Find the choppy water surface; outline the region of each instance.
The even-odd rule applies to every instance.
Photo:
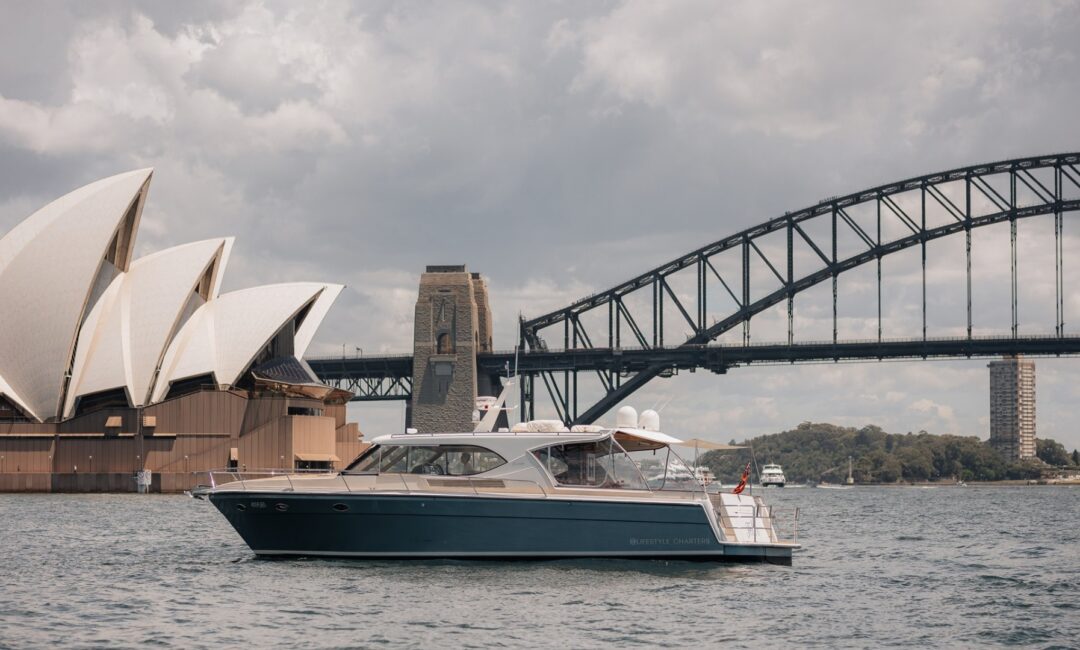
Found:
[[[550,647],[739,645],[758,648],[770,643],[831,647],[1024,645],[1074,647],[1080,638],[1080,488],[858,488],[851,490],[784,489],[766,493],[772,504],[801,507],[800,539],[805,546],[791,567],[640,561],[467,562],[257,561],[212,505],[180,496],[130,495],[0,495],[0,646],[78,645],[83,646],[343,646]]]

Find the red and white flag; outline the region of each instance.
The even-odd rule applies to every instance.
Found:
[[[741,494],[745,488],[750,475],[751,462],[748,461],[744,470],[742,474],[741,479],[737,486],[733,490],[733,494]]]

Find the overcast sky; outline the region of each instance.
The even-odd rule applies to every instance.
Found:
[[[94,179],[146,165],[157,169],[137,242],[140,254],[210,236],[237,235],[225,289],[289,280],[327,280],[349,285],[323,326],[312,353],[409,352],[417,282],[424,265],[463,263],[489,278],[498,348],[515,344],[517,314],[538,315],[733,232],[831,196],[923,173],[1011,157],[1080,150],[1080,2],[722,2],[413,3],[365,2],[68,3],[33,1],[0,6],[0,231],[5,231],[53,198]],[[790,428],[806,420],[988,437],[988,380],[985,360],[744,368],[719,377],[702,372],[654,382],[630,401],[640,409],[665,401],[665,430],[724,440]],[[1038,361],[1038,434],[1080,447],[1080,360]],[[1022,326],[1027,333],[1053,333],[1053,281],[1048,220],[1021,224]],[[983,333],[1008,330],[1008,231],[990,229],[976,239],[976,324]],[[941,242],[931,252],[931,336],[954,334],[963,323],[962,244]],[[918,258],[908,254],[886,264],[886,336],[918,336]],[[867,336],[877,328],[870,274],[842,278],[841,337]],[[832,336],[828,288],[796,303],[802,339]],[[1080,246],[1074,236],[1067,241],[1067,328],[1080,332]],[[400,426],[400,407],[351,409],[369,435]],[[783,339],[783,319],[765,316],[754,340]]]

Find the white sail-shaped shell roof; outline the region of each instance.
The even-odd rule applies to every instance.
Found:
[[[9,307],[0,310],[0,372],[7,396],[29,415],[41,420],[57,417],[80,325],[95,299],[116,274],[127,270],[142,205],[152,172],[151,168],[114,176],[80,188],[43,207],[0,239],[0,303]]]
[[[24,410],[27,410],[22,399],[18,395],[14,389],[0,376],[0,395],[2,395],[14,405]]]
[[[225,260],[233,238],[218,238],[170,248],[136,260],[128,272],[117,278],[89,316],[80,336],[65,406],[65,417],[72,414],[77,397],[116,388],[125,388],[132,405],[145,405],[150,397],[151,384],[169,343],[188,317],[205,302],[216,297]]]
[[[119,375],[118,383],[109,383],[98,390],[120,386],[127,386],[130,382],[130,365],[126,362],[124,352],[125,344],[124,335],[119,326],[120,295],[125,280],[121,275],[113,281],[98,300],[87,316],[82,326],[74,360],[72,375],[65,401],[64,414],[68,415],[75,398],[75,390],[93,383],[107,383],[101,381],[101,375]],[[96,376],[87,381],[85,369],[91,359],[110,361],[98,364]],[[80,395],[94,390],[81,390]]]
[[[299,358],[305,354],[316,332],[333,304],[344,288],[344,285],[332,284],[325,287],[319,294],[307,315],[296,331],[294,339],[295,351],[295,356]]]
[[[278,332],[310,305],[295,337],[294,354],[299,357],[311,339],[306,333],[303,344],[299,333],[315,329],[326,314],[326,309],[316,309],[322,295],[327,292],[329,303],[341,292],[342,286],[319,283],[289,283],[260,286],[223,294],[196,311],[174,339],[168,350],[153,392],[153,402],[164,399],[172,382],[211,373],[218,385],[233,385]]]
[[[41,421],[71,416],[84,410],[80,398],[93,395],[86,409],[125,403],[137,407],[161,400],[175,380],[210,374],[219,385],[234,385],[257,358],[267,360],[267,354],[301,357],[343,286],[320,283],[298,283],[260,286],[218,296],[233,239],[212,239],[167,249],[132,262],[132,249],[153,170],[145,169],[114,176],[82,187],[43,207],[0,239],[0,304],[8,306],[0,311],[0,395],[29,417]]]

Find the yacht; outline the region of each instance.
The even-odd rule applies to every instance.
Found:
[[[344,470],[336,473],[292,473],[258,477],[234,470],[209,472],[210,482],[191,492],[216,506],[257,556],[330,556],[360,558],[651,558],[789,563],[797,544],[797,509],[780,514],[756,495],[708,492],[672,447],[682,441],[659,431],[659,417],[654,410],[638,415],[631,406],[621,408],[614,427],[584,426],[565,427],[560,421],[530,421],[496,432],[481,429],[469,433],[399,434],[381,436]]]
[[[692,468],[694,476],[704,487],[708,489],[716,483],[715,479],[715,475],[709,467],[701,465],[699,465]]]
[[[762,487],[768,487],[773,486],[780,487],[784,487],[786,483],[786,479],[783,473],[781,466],[776,464],[765,464],[761,472],[760,479]]]

